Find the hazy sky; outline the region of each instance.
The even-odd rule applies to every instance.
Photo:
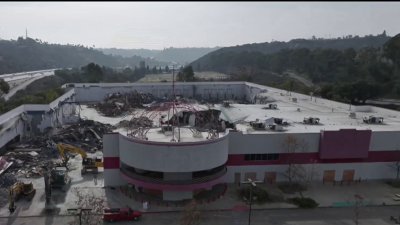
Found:
[[[269,42],[273,40],[286,41],[295,38],[309,38],[313,35],[324,38],[341,36],[350,34],[363,36],[367,34],[378,34],[386,30],[387,34],[393,36],[400,32],[400,2],[366,2],[360,3],[350,2],[176,2],[24,2],[0,2],[0,39],[14,39],[25,34],[25,29],[28,28],[28,36],[52,43],[61,43],[82,44],[86,46],[105,47],[162,49],[166,47],[203,47],[228,46],[259,42]]]

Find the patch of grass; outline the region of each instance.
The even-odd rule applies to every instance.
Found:
[[[294,198],[290,198],[289,197],[288,202],[296,205],[300,208],[315,208],[319,205],[315,200],[311,198],[306,198],[296,197]]]
[[[307,190],[306,186],[302,185],[298,183],[293,183],[286,182],[278,184],[278,187],[283,193],[288,194],[295,194],[297,192],[303,191]]]
[[[389,180],[391,181],[387,181],[386,183],[391,186],[396,188],[400,188],[400,180]]]

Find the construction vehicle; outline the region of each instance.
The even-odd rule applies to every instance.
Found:
[[[34,196],[36,192],[36,190],[33,186],[32,182],[26,184],[22,182],[18,181],[12,185],[9,190],[9,210],[11,213],[14,212],[15,208],[15,201],[18,201],[21,197],[25,197],[28,201],[31,201]]]
[[[103,167],[103,163],[102,158],[96,158],[88,157],[87,153],[82,149],[71,145],[62,143],[57,143],[56,146],[63,160],[65,166],[67,166],[68,161],[70,157],[65,153],[76,153],[81,155],[82,159],[82,167],[81,174],[84,174],[90,170],[94,173],[98,173],[98,169],[99,167]]]
[[[51,189],[54,188],[60,188],[62,191],[66,191],[71,183],[71,179],[68,175],[68,173],[67,168],[63,167],[59,167],[51,165],[46,166],[48,167],[43,167],[44,171],[45,190],[46,194],[46,201],[50,200],[51,194]]]

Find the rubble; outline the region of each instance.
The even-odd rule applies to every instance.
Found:
[[[152,102],[157,99],[151,94],[147,93],[140,93],[134,90],[133,92],[121,94],[122,93],[114,93],[110,94],[106,97],[102,103],[95,104],[88,106],[94,108],[98,111],[105,116],[112,117],[120,116],[129,112],[137,108],[144,108],[143,104],[148,104]]]
[[[130,121],[126,120],[120,121],[116,126],[119,128],[129,128],[133,129],[141,127],[145,127],[148,128],[153,127],[153,121],[148,118],[149,117],[142,116],[137,118],[133,117]]]
[[[114,128],[113,126],[108,124],[104,124],[91,120],[81,120],[80,122],[69,126],[65,126],[62,130],[57,131],[50,139],[57,143],[61,142],[73,145],[81,148],[89,152],[94,152],[98,150],[102,150],[102,136],[106,133],[112,132]]]
[[[61,129],[51,130],[45,135],[30,138],[16,144],[8,146],[8,151],[4,157],[7,161],[13,163],[2,176],[0,173],[2,180],[5,175],[29,177],[38,177],[42,176],[41,168],[48,165],[48,163],[59,158],[60,156],[58,150],[53,147],[50,143],[58,143],[60,142],[70,144],[81,148],[89,152],[94,152],[98,150],[102,150],[102,138],[103,134],[110,132],[115,128],[110,125],[104,124],[90,120],[81,120],[79,123],[68,126],[63,126]]]

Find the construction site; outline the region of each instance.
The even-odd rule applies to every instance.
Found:
[[[246,82],[187,82],[183,83],[157,83],[67,84],[62,87],[68,90],[65,94],[48,105],[24,105],[0,116],[0,143],[2,147],[0,159],[0,214],[7,215],[17,210],[32,210],[38,212],[57,209],[66,211],[74,206],[78,195],[73,188],[107,188],[98,193],[108,206],[111,201],[107,196],[107,190],[115,190],[120,198],[126,197],[138,202],[179,203],[194,199],[204,202],[214,201],[225,194],[228,184],[239,184],[249,178],[271,184],[287,180],[284,174],[288,165],[294,163],[319,171],[312,180],[326,183],[345,182],[351,183],[360,180],[381,180],[394,178],[397,172],[389,166],[400,160],[400,152],[397,141],[400,136],[400,112],[369,106],[358,106],[350,105]]]

